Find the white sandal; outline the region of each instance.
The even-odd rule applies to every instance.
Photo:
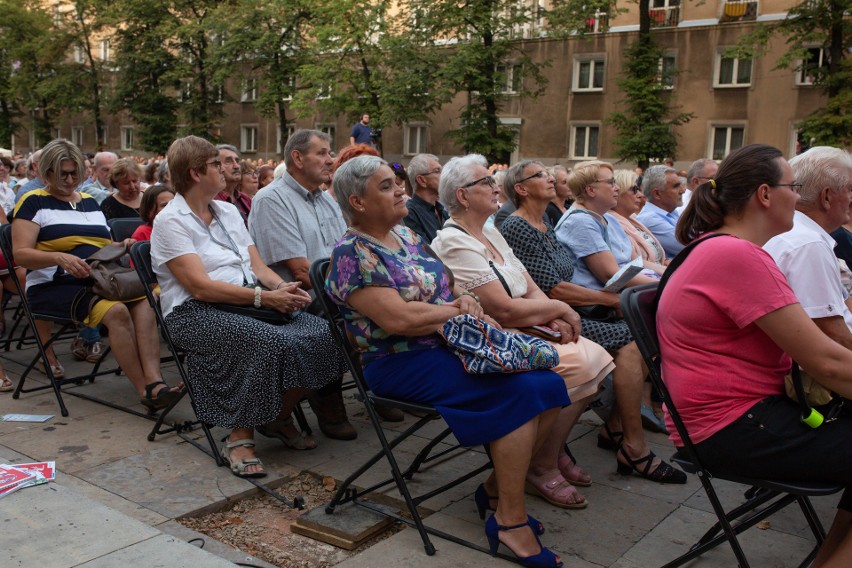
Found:
[[[10,392],[14,390],[14,386],[12,382],[7,375],[4,374],[0,379],[0,392]]]
[[[239,460],[235,460],[231,458],[231,450],[240,447],[248,447],[252,448],[256,445],[252,439],[242,439],[229,442],[226,437],[224,446],[221,449],[221,455],[230,466],[232,473],[236,476],[244,478],[257,478],[264,477],[268,474],[265,470],[250,472],[246,471],[249,466],[259,466],[263,469],[263,465],[260,459],[256,457],[252,458],[246,458]]]

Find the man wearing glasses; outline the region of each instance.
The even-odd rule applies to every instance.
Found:
[[[646,204],[637,216],[637,220],[646,226],[663,245],[667,258],[673,258],[685,246],[675,238],[675,229],[679,216],[676,210],[682,203],[682,196],[685,190],[677,173],[673,168],[662,165],[656,165],[650,167],[645,171],[642,184],[642,190],[647,199]]]
[[[442,167],[437,157],[431,154],[418,154],[412,158],[408,166],[408,179],[413,189],[414,195],[406,204],[409,212],[403,221],[405,225],[419,235],[422,240],[427,244],[431,242],[448,218],[448,213],[444,207],[438,200],[438,188]]]
[[[852,350],[852,314],[849,307],[851,301],[842,284],[834,251],[835,241],[828,234],[849,221],[850,195],[852,188],[852,154],[840,149],[829,147],[815,147],[793,158],[789,162],[798,183],[791,184],[791,190],[800,192],[801,197],[796,206],[792,229],[769,240],[763,247],[775,260],[806,312],[824,333],[839,343]],[[780,187],[769,191],[784,190]]]

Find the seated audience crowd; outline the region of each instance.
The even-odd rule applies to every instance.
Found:
[[[116,360],[151,413],[167,407],[182,391],[163,382],[154,313],[143,297],[120,303],[95,297],[87,283],[89,256],[111,242],[108,219],[139,218],[142,224],[122,246],[149,239],[165,323],[183,351],[199,420],[231,430],[220,451],[237,477],[261,477],[268,474],[254,450],[255,431],[299,451],[318,445],[295,426],[290,412],[307,396],[324,436],[348,441],[358,436],[347,417],[340,385],[346,366],[315,295],[327,294],[339,308],[347,333],[358,350],[368,386],[378,395],[434,406],[463,446],[487,445],[495,469],[474,494],[492,551],[503,542],[525,566],[561,567],[561,559],[541,544],[542,523],[527,514],[524,492],[560,508],[581,509],[589,503],[578,489],[594,482],[565,442],[588,407],[604,404],[597,446],[615,452],[617,472],[659,483],[686,483],[685,474],[654,454],[643,430],[643,402],[650,405],[646,366],[621,312],[618,292],[625,287],[658,281],[687,243],[700,241],[667,282],[659,304],[658,327],[664,379],[693,440],[711,469],[748,476],[836,482],[846,485],[834,523],[812,567],[840,566],[852,551],[852,419],[846,413],[817,429],[800,427],[798,406],[784,389],[793,357],[813,392],[852,397],[852,311],[847,288],[852,250],[852,155],[845,150],[817,146],[787,162],[776,148],[755,144],[736,149],[721,162],[699,158],[679,175],[670,162],[634,172],[597,159],[567,167],[523,159],[511,166],[491,164],[478,153],[442,160],[433,154],[416,154],[407,164],[385,162],[371,144],[351,144],[335,156],[328,134],[299,129],[287,140],[282,163],[242,160],[236,147],[190,136],[176,140],[165,155],[146,160],[102,152],[88,157],[66,140],[54,140],[25,159],[0,159],[0,223],[12,222],[13,251],[28,303],[38,312],[72,319],[81,326],[82,359],[103,325]],[[543,333],[560,358],[551,370],[471,375],[437,332],[458,314],[471,314],[506,331]],[[324,290],[312,290],[307,271],[313,261],[331,257]],[[250,306],[281,314],[274,324],[231,307]],[[52,346],[47,349],[48,374],[61,378],[65,372]],[[4,258],[0,258],[4,289],[15,294]],[[684,445],[667,414],[665,424],[675,447]],[[382,420],[403,420],[399,410],[383,409]],[[48,339],[51,322],[37,321],[39,337]],[[0,366],[0,393],[14,389]]]

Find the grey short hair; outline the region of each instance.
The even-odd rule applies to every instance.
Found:
[[[456,190],[469,182],[474,181],[473,176],[470,172],[471,166],[480,165],[487,168],[488,163],[485,157],[480,154],[469,154],[464,156],[452,158],[443,166],[439,184],[439,199],[448,210],[451,215],[459,210],[461,206],[456,195]]]
[[[354,214],[349,198],[353,195],[363,197],[366,191],[368,181],[380,167],[389,163],[379,157],[368,155],[360,155],[345,162],[335,171],[333,184],[334,188],[334,194],[346,223],[352,225]]]
[[[64,139],[55,139],[46,145],[40,150],[41,154],[37,159],[42,178],[46,178],[48,172],[52,172],[56,173],[61,171],[61,162],[67,160],[74,162],[77,175],[81,177],[85,173],[84,157],[80,149],[72,143]]]
[[[165,159],[159,163],[156,173],[156,178],[158,183],[162,184],[166,184],[166,176],[169,175],[168,159]]]
[[[564,166],[560,164],[557,164],[546,168],[547,171],[553,176],[554,180],[559,172],[562,171],[568,174],[569,170]]]
[[[310,149],[311,139],[315,137],[323,141],[330,143],[330,136],[321,131],[309,129],[298,129],[288,139],[285,145],[283,158],[285,163],[288,168],[292,165],[292,152],[297,151],[304,155]]]
[[[26,171],[28,172],[33,170],[34,165],[39,165],[42,152],[42,149],[38,149],[29,156],[26,161]]]
[[[691,183],[691,181],[695,176],[704,178],[704,172],[707,164],[710,163],[716,164],[715,160],[702,158],[693,162],[690,167],[687,173],[687,184]]]
[[[118,155],[112,152],[99,152],[94,155],[93,161],[93,165],[96,169],[100,165],[104,157],[109,157],[113,158],[113,161],[117,161],[119,159]]]
[[[229,144],[217,144],[216,147],[217,151],[226,150],[234,152],[238,158],[240,157],[240,153],[238,149],[233,145]]]
[[[544,164],[537,160],[531,160],[527,159],[517,163],[504,172],[503,189],[506,195],[516,207],[520,207],[520,197],[517,193],[514,188],[520,179],[523,179],[523,172],[528,165],[537,164],[544,167]]]
[[[791,159],[789,163],[798,182],[803,184],[800,203],[811,203],[815,201],[821,190],[827,187],[836,192],[845,191],[852,183],[852,154],[842,149],[826,146],[816,146]]]
[[[662,165],[655,165],[646,169],[643,175],[642,190],[646,198],[650,198],[654,189],[661,189],[665,187],[667,173],[677,173],[676,170],[668,166]]]
[[[430,154],[416,154],[411,160],[408,165],[407,172],[408,180],[412,188],[416,191],[417,186],[416,179],[418,175],[426,175],[429,171],[429,162],[433,160],[440,163],[436,155]]]

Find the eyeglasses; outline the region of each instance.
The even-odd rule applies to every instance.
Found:
[[[221,170],[223,166],[222,162],[218,158],[205,162],[206,165],[214,165],[217,169]]]
[[[79,173],[75,170],[73,171],[59,171],[57,175],[58,179],[68,179],[75,180],[79,178]]]
[[[792,182],[794,183],[784,184],[775,184],[775,187],[790,187],[793,191],[800,194],[803,187],[803,183]]]
[[[436,169],[429,171],[422,175],[426,176],[436,174],[440,175],[442,171],[441,169]]]
[[[471,182],[460,187],[464,189],[472,187],[484,182],[489,186],[493,188],[497,186],[496,181],[492,175],[488,175]]]
[[[515,183],[522,183],[531,179],[536,178],[545,178],[550,177],[550,173],[545,170],[540,170],[534,174],[520,180]]]
[[[599,180],[595,180],[595,182],[606,183],[613,187],[616,186],[616,182],[615,178],[611,178],[609,179]]]
[[[639,185],[635,185],[629,189],[634,194],[638,194],[642,193],[641,187],[637,186]]]

